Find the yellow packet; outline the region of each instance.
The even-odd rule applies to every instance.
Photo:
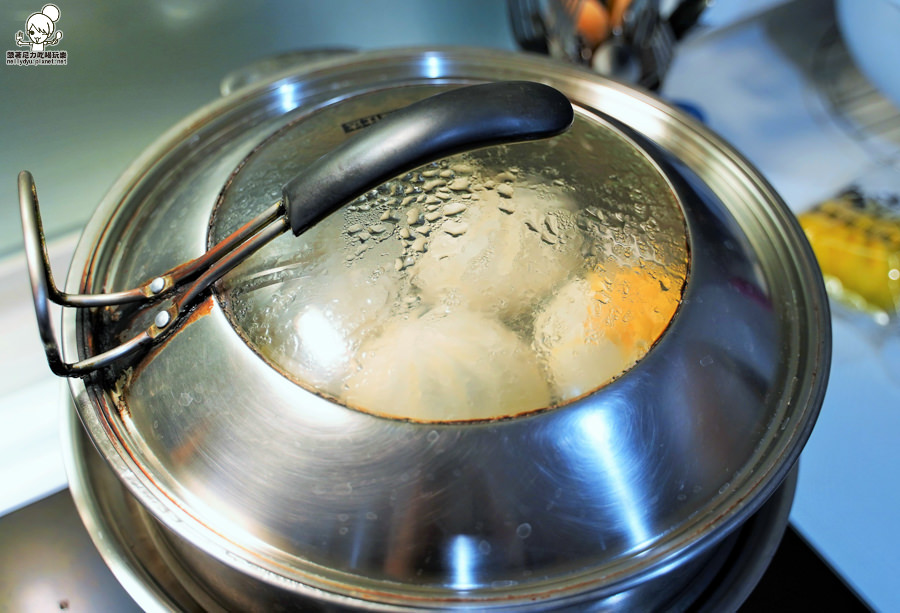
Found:
[[[798,216],[820,264],[828,292],[832,299],[871,314],[881,323],[886,323],[900,313],[900,212],[897,207],[864,197],[856,191],[851,191],[829,200]]]

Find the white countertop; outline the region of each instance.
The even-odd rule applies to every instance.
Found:
[[[251,15],[236,2],[223,4],[213,12],[190,14],[177,0],[167,0],[137,16],[167,44],[158,46],[140,25],[122,25],[127,11],[109,3],[105,13],[61,5],[62,47],[70,50],[70,65],[52,69],[72,72],[30,94],[35,78],[0,66],[0,118],[5,142],[17,143],[0,154],[0,178],[7,183],[7,197],[0,223],[0,250],[10,253],[0,264],[0,424],[0,515],[66,486],[58,442],[60,382],[48,372],[34,322],[23,258],[18,252],[18,218],[14,213],[13,182],[21,167],[35,172],[53,241],[50,248],[57,277],[61,279],[77,236],[66,229],[79,227],[116,176],[163,130],[216,95],[219,78],[232,68],[271,53],[325,45],[361,47],[460,44],[514,48],[503,3],[457,0],[427,3],[433,22],[422,28],[423,3],[412,0],[388,3],[394,11],[388,28],[379,3],[275,3],[266,12],[330,27],[304,28],[302,41],[281,31],[268,32],[263,17]],[[796,212],[861,178],[876,177],[890,184],[897,172],[873,165],[868,153],[828,118],[826,106],[808,75],[802,46],[832,19],[828,0],[803,0],[772,11],[767,19],[750,19],[692,37],[681,48],[663,94],[700,106],[708,123],[757,165]],[[900,491],[896,469],[900,464],[900,333],[837,315],[834,321],[834,359],[829,388],[821,416],[802,457],[798,492],[791,518],[794,525],[871,605],[880,610],[900,610],[900,593],[892,570],[900,567]],[[15,32],[39,4],[13,0],[0,10],[10,48]],[[805,22],[777,13],[788,8],[812,13]],[[187,31],[195,31],[202,49],[182,43]],[[723,1],[720,16],[733,22],[733,4]],[[785,29],[806,22],[806,39]],[[218,40],[230,36],[233,43],[226,51]],[[452,15],[456,28],[438,27]],[[350,16],[335,26],[333,14]],[[244,32],[248,39],[233,39],[235,31]],[[100,40],[103,24],[111,31]],[[108,79],[95,74],[105,68]]]

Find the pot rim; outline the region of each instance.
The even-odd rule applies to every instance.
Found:
[[[120,494],[139,505],[94,448],[67,392],[60,393],[62,428],[63,458],[74,503],[91,539],[104,561],[131,597],[146,611],[166,611],[193,608],[205,594],[213,595],[208,586],[202,586],[187,575],[169,575],[160,571],[157,562],[158,553],[145,533],[147,529],[140,516],[125,518],[104,504],[96,477],[108,475],[119,488],[112,495]],[[777,549],[787,526],[797,484],[798,462],[771,498],[737,530],[736,541],[726,562],[700,597],[687,599],[699,611],[736,610],[750,594],[763,575]],[[91,456],[96,456],[98,463],[91,462]],[[183,587],[187,589],[187,594],[179,593]]]

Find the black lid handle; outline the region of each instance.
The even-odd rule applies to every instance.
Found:
[[[491,145],[547,138],[563,132],[573,123],[574,111],[568,99],[555,89],[539,83],[514,81],[490,83],[459,88],[429,97],[390,114],[320,158],[283,187],[283,202],[294,235],[300,234],[341,206],[397,175],[446,156]]]

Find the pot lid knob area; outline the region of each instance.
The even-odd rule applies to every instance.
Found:
[[[561,405],[590,393],[622,374],[643,357],[665,330],[679,305],[688,270],[688,233],[678,198],[659,166],[631,140],[595,115],[579,112],[569,132],[549,140],[483,149],[441,159],[380,183],[296,240],[279,239],[245,262],[223,281],[218,295],[236,329],[261,357],[291,380],[344,405],[383,416],[427,422],[446,422],[510,417]],[[212,242],[236,230],[228,221],[254,215],[255,197],[274,176],[291,175],[323,146],[309,140],[309,134],[326,134],[328,125],[341,125],[347,110],[343,104],[281,130],[256,149],[238,169],[219,199],[211,224]],[[364,103],[381,108],[378,94]]]

